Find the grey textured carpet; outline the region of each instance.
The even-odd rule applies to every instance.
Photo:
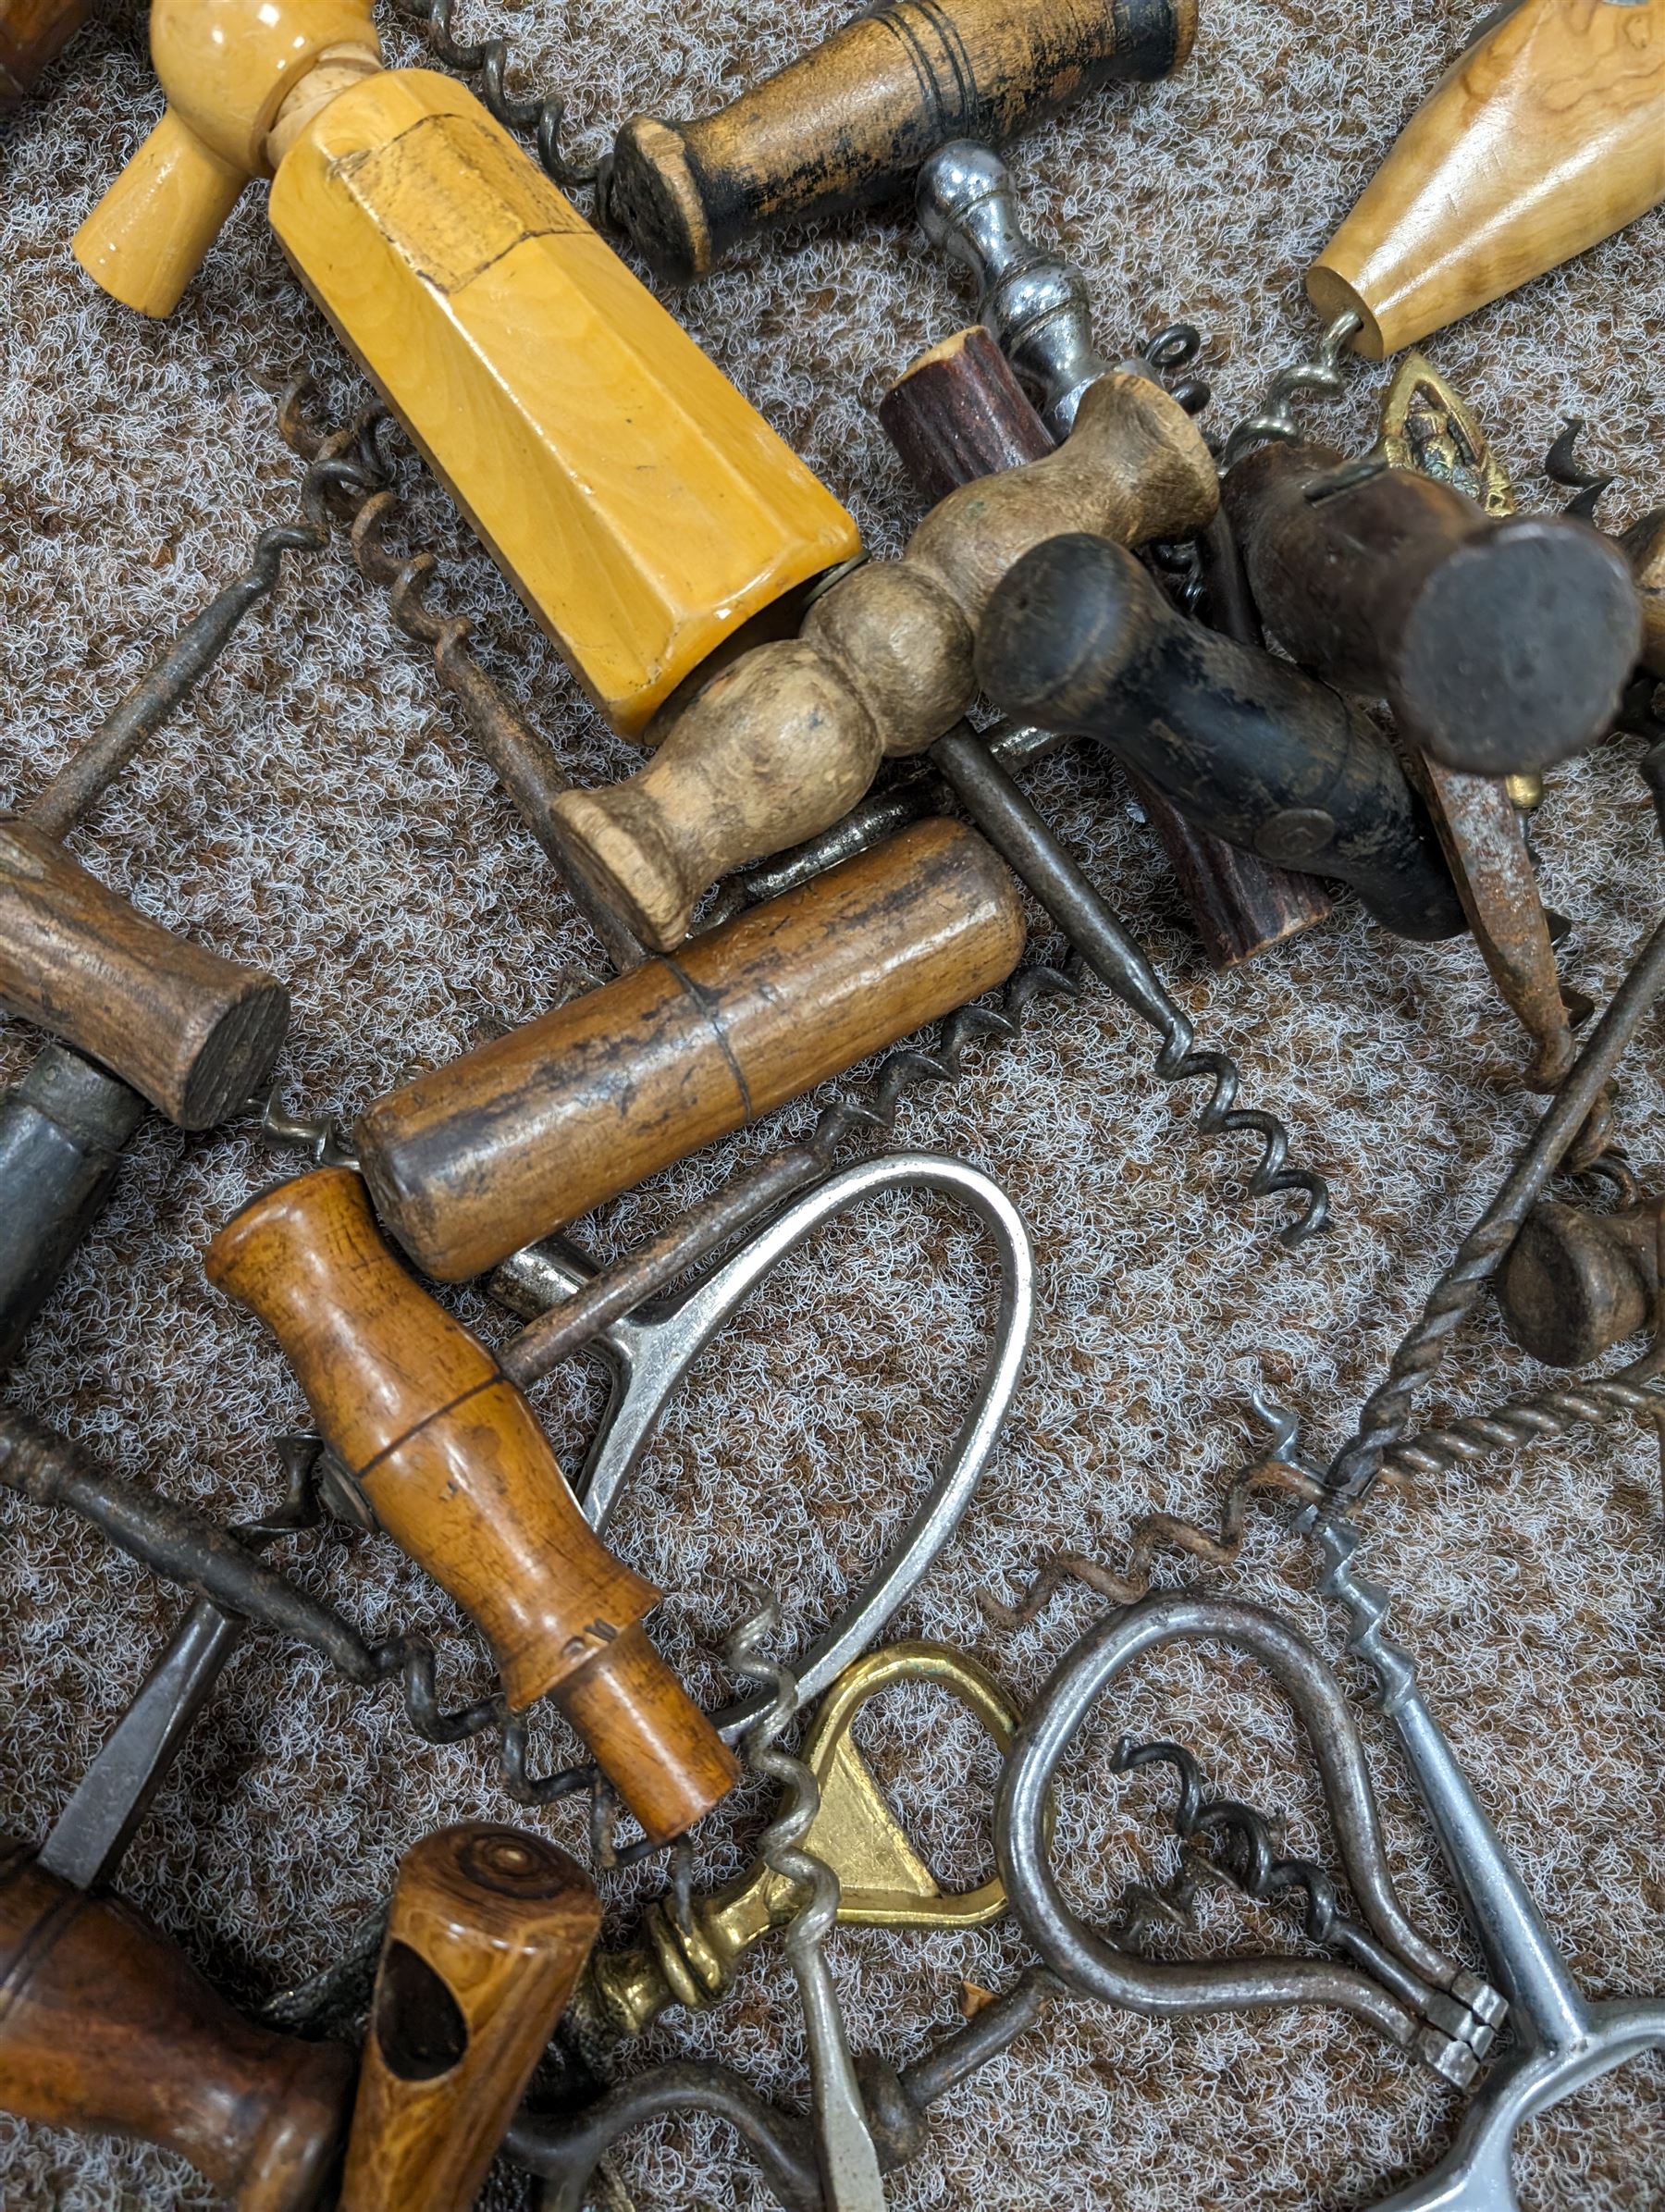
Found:
[[[896,1629],[959,1639],[1026,1696],[1095,1610],[1078,1591],[1011,1638],[987,1627],[975,1593],[1016,1591],[1061,1543],[1121,1564],[1139,1517],[1160,1508],[1209,1522],[1247,1447],[1246,1392],[1258,1377],[1301,1414],[1312,1449],[1338,1443],[1437,1269],[1533,1120],[1516,1037],[1471,945],[1397,946],[1347,904],[1323,930],[1228,978],[1211,975],[1124,787],[1074,753],[1033,779],[1196,1020],[1335,1186],[1335,1229],[1299,1255],[1274,1242],[1281,1205],[1245,1199],[1249,1146],[1198,1136],[1195,1102],[1154,1080],[1151,1038],[1106,995],[1041,1009],[1022,1047],[979,1049],[966,1081],[908,1106],[901,1141],[963,1153],[1005,1180],[1035,1232],[1042,1300],[1026,1384],[983,1496]],[[344,1110],[593,981],[596,949],[385,610],[337,549],[290,573],[198,698],[73,840],[89,866],[168,924],[293,979],[297,1022],[282,1071],[290,1098]],[[4,796],[27,795],[134,678],[157,641],[241,565],[253,529],[291,513],[298,473],[251,373],[315,364],[338,418],[364,395],[283,264],[252,192],[176,317],[144,325],[81,280],[68,239],[158,108],[136,7],[84,35],[4,133]],[[1652,1440],[1585,1434],[1380,1504],[1370,1559],[1482,1796],[1593,1992],[1643,1992],[1665,1983],[1658,1645],[1659,1477]],[[919,1473],[950,1431],[985,1316],[984,1258],[949,1214],[898,1201],[828,1232],[703,1360],[614,1529],[618,1549],[668,1588],[660,1638],[704,1690],[744,1571],[781,1588],[795,1629],[822,1621],[899,1520]],[[1201,324],[1226,421],[1314,333],[1297,279],[1467,28],[1472,6],[1208,0],[1195,59],[1170,85],[1111,94],[1033,137],[1019,153],[1027,208],[1089,271],[1107,346],[1185,315]],[[1168,2025],[1065,2001],[1046,2026],[937,2107],[928,2150],[892,2184],[896,2206],[1352,2207],[1424,2168],[1455,2124],[1458,2101],[1350,2021],[1320,2011]],[[294,1649],[253,1641],[235,1662],[127,1861],[123,1889],[243,2003],[327,1962],[427,1828],[466,1816],[519,1817],[474,1749],[418,1746],[386,1696],[358,1696]],[[273,1438],[304,1415],[281,1358],[202,1278],[204,1241],[276,1168],[245,1131],[183,1140],[154,1119],[13,1383],[16,1399],[118,1465],[231,1518],[274,1496]],[[917,348],[967,320],[968,303],[898,209],[758,247],[679,304],[699,340],[849,502],[876,548],[897,545],[916,510],[869,406]],[[1435,343],[1534,500],[1550,499],[1536,464],[1567,413],[1589,414],[1615,467],[1614,523],[1665,497],[1659,215]],[[9,1503],[0,1514],[0,1825],[40,1836],[182,1610],[182,1599],[72,1526]],[[1293,1848],[1326,1847],[1292,1720],[1241,1670],[1193,1652],[1152,1667],[1100,1716],[1062,1798],[1058,1843],[1079,1900],[1105,1916],[1165,1842],[1162,1790],[1111,1778],[1105,1754],[1123,1727],[1191,1741],[1220,1785],[1287,1817]],[[742,19],[706,0],[530,0],[514,13],[465,6],[459,29],[509,28],[532,71],[569,92],[579,139],[634,112],[701,113],[837,20],[837,0],[760,0]],[[1570,979],[1599,996],[1660,906],[1657,846],[1623,742],[1557,775],[1538,826],[1548,898],[1573,919]],[[1006,1924],[968,1936],[847,1932],[832,1947],[854,2041],[905,2062],[956,2020],[962,1980],[1001,1988],[1027,1958]],[[1533,2207],[1643,2206],[1665,2196],[1658,2063],[1610,2079],[1526,2131],[1519,2167]],[[943,1699],[899,1696],[871,1715],[863,1740],[944,1878],[969,1882],[986,1863],[987,1757]],[[629,767],[437,494],[426,499],[450,603],[478,617],[487,657],[582,781]],[[0,2195],[11,2212],[206,2204],[210,2193],[168,2158],[0,2121]],[[719,2013],[672,2019],[623,2063],[719,2052],[771,2095],[804,2098],[802,2036],[781,1954],[766,1949]],[[477,1649],[425,1576],[376,1539],[295,1568],[377,1636],[408,1621],[439,1637],[454,1685],[479,1681]],[[767,2201],[723,2128],[689,2121],[640,2137],[620,2169],[642,2207]],[[1381,1724],[1366,1724],[1405,1895],[1450,1940],[1453,1907]],[[1427,1410],[1477,1407],[1536,1378],[1487,1309],[1462,1339]],[[589,1226],[603,1253],[623,1249],[778,1131],[692,1163]],[[1263,1514],[1228,1586],[1286,1606],[1333,1652],[1338,1632]],[[1639,1164],[1665,1154],[1657,1025],[1625,1079],[1621,1133]],[[582,1365],[537,1394],[558,1447],[575,1459],[597,1399]],[[744,1861],[762,1810],[755,1795],[699,1845],[702,1882]],[[1368,443],[1379,378],[1361,371],[1320,426]],[[0,1079],[16,1075],[37,1042],[14,1022],[0,1029]],[[648,1874],[611,1885],[611,1934],[625,1930]],[[1208,1905],[1213,1942],[1244,1939],[1237,1908]],[[1250,1914],[1251,1939],[1287,1941],[1287,1922]],[[500,1330],[473,1292],[457,1310]]]

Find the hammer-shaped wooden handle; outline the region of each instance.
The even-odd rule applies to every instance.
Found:
[[[23,2119],[155,2142],[189,2160],[241,2212],[304,2212],[321,2202],[339,2152],[354,2071],[352,2055],[337,2045],[304,2043],[255,2027],[222,2001],[179,1950],[128,1908],[113,1899],[92,1897],[38,1866],[25,1847],[0,1837],[0,2105]]]
[[[407,1853],[401,1867],[378,1971],[340,2200],[340,2212],[463,2212],[473,2203],[532,2070],[563,2009],[601,1924],[601,1909],[594,1885],[575,1860],[538,1835],[511,1828],[475,1823],[435,1832]]]
[[[633,779],[604,790],[564,794],[556,809],[572,838],[575,859],[646,944],[669,952],[685,936],[697,898],[723,872],[796,844],[838,820],[865,792],[883,757],[924,750],[956,721],[973,696],[972,629],[997,582],[1028,549],[1061,532],[1080,527],[1126,544],[1191,534],[1208,521],[1219,500],[1214,463],[1193,422],[1159,386],[1136,375],[1107,376],[1087,395],[1070,439],[1054,454],[954,491],[921,522],[899,561],[870,563],[829,589],[811,609],[799,639],[758,647],[712,681],[672,725],[652,763]]]
[[[660,1593],[608,1552],[585,1522],[533,1413],[482,1345],[418,1286],[381,1242],[362,1181],[348,1169],[308,1174],[252,1202],[217,1234],[204,1258],[207,1277],[266,1322],[293,1366],[327,1442],[358,1480],[382,1527],[474,1616],[491,1645],[509,1705],[517,1711],[551,1692],[644,1828],[659,1841],[679,1834],[727,1794],[738,1773],[731,1755],[656,1652],[640,1625]]]

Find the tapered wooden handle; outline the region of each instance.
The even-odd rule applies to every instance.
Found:
[[[1643,622],[1642,662],[1654,675],[1665,682],[1665,507],[1641,517],[1618,541],[1629,562],[1641,596]]]
[[[1409,123],[1354,209],[1306,276],[1308,294],[1326,320],[1349,311],[1362,318],[1357,350],[1376,360],[1418,341],[1571,258],[1628,224],[1665,197],[1665,0],[1521,0],[1458,60]]]
[[[227,960],[166,930],[101,885],[58,845],[23,822],[0,821],[0,1005],[52,1032],[114,1072],[183,1129],[208,1128],[247,1102],[267,1077],[288,1028],[289,1002],[285,987],[265,973]]]
[[[473,1823],[431,1834],[407,1853],[401,1864],[380,1959],[340,2199],[340,2212],[468,2212],[524,2088],[566,2004],[600,1927],[601,1909],[593,1883],[571,1856],[535,1834]]]
[[[188,2159],[241,2212],[302,2212],[321,2203],[338,2160],[353,2077],[352,2055],[336,2045],[304,2043],[255,2027],[223,2002],[177,1948],[117,1900],[91,1897],[40,1867],[24,1846],[0,1838],[0,2107],[25,2119],[156,2143]]]
[[[872,851],[694,940],[675,960],[659,958],[376,1102],[359,1118],[354,1138],[379,1215],[427,1274],[448,1280],[470,1276],[1005,980],[1019,958],[1025,932],[1015,881],[986,845],[963,826],[932,820],[914,825]]]
[[[638,117],[623,128],[612,154],[610,201],[615,216],[659,273],[679,282],[706,273],[747,235],[760,229],[839,212],[897,192],[934,148],[962,137],[999,141],[1014,136],[1034,119],[1116,79],[1158,80],[1183,64],[1194,42],[1198,0],[882,0],[834,31],[821,45],[713,116],[680,126]]]
[[[1652,1205],[1604,1217],[1547,1199],[1535,1207],[1511,1248],[1498,1279],[1498,1302],[1511,1333],[1530,1356],[1554,1367],[1583,1367],[1638,1333],[1651,1320],[1660,1288],[1662,1250],[1659,1208]]]
[[[482,1345],[415,1283],[382,1243],[360,1178],[344,1168],[310,1173],[252,1202],[217,1234],[204,1258],[209,1279],[251,1308],[270,1327],[294,1369],[326,1440],[359,1483],[381,1526],[472,1614],[490,1643],[509,1705],[518,1711],[551,1691],[644,1828],[660,1841],[680,1833],[723,1797],[738,1773],[731,1756],[648,1642],[640,1624],[660,1594],[603,1548],[580,1514],[536,1417]]]
[[[757,648],[711,682],[673,724],[652,764],[633,779],[604,790],[567,793],[556,806],[579,865],[647,945],[668,952],[684,939],[698,897],[723,872],[792,846],[833,822],[862,797],[882,757],[922,750],[955,723],[973,696],[972,629],[994,585],[1023,551],[1059,531],[1084,526],[1125,543],[1190,534],[1207,521],[1219,501],[1214,463],[1193,422],[1160,387],[1139,376],[1110,375],[1089,392],[1067,446],[1018,469],[962,486],[925,516],[898,562],[871,562],[833,586],[812,607],[799,639]]]
[[[92,13],[96,0],[0,0],[0,109],[10,105],[28,95],[52,60]]]
[[[1461,932],[1463,916],[1431,825],[1387,744],[1335,694],[1285,663],[1195,625],[1175,612],[1136,561],[1110,542],[1075,534],[1041,547],[1016,566],[989,606],[979,637],[977,668],[995,703],[1043,726],[1079,732],[1104,741],[1212,834],[1283,862],[1350,884],[1378,921],[1402,935],[1431,940]]]
[[[1493,776],[1540,770],[1595,743],[1610,730],[1641,644],[1641,614],[1636,587],[1622,552],[1597,530],[1567,517],[1517,516],[1497,521],[1454,486],[1386,464],[1363,477],[1333,449],[1303,442],[1265,444],[1235,464],[1227,479],[1227,506],[1264,621],[1297,661],[1339,687],[1388,700],[1407,741],[1454,770]]]

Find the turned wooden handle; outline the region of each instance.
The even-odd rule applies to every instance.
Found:
[[[340,2212],[465,2212],[474,2204],[500,2141],[594,1944],[603,1916],[595,1886],[574,1859],[537,1835],[508,1827],[472,1823],[431,1834],[406,1854],[401,1867],[379,1965],[340,2199]]]
[[[1618,541],[1629,562],[1641,597],[1643,626],[1641,662],[1659,679],[1665,682],[1665,507],[1641,517]]]
[[[1079,732],[1106,743],[1212,834],[1277,860],[1350,884],[1383,925],[1408,937],[1436,940],[1462,931],[1463,915],[1431,824],[1388,745],[1338,696],[1288,664],[1198,626],[1177,612],[1131,555],[1105,540],[1075,534],[1040,547],[1016,566],[989,606],[978,640],[978,667],[983,686],[997,705],[1042,726]]]
[[[0,110],[27,96],[53,59],[92,13],[96,0],[0,0]]]
[[[882,0],[837,30],[817,48],[711,117],[678,126],[639,117],[623,126],[613,149],[609,192],[610,212],[660,275],[680,282],[705,274],[753,230],[846,210],[897,192],[933,150],[957,138],[1005,141],[1046,114],[1116,80],[1160,80],[1185,62],[1195,37],[1198,0]]]
[[[168,932],[101,885],[59,846],[21,821],[0,822],[0,1005],[52,1032],[114,1072],[183,1129],[208,1128],[247,1102],[268,1076],[288,1028],[289,1000],[284,987],[264,972],[230,962]]]
[[[1363,477],[1335,451],[1314,443],[1264,444],[1230,470],[1225,495],[1254,597],[1268,628],[1298,661],[1340,688],[1388,700],[1407,741],[1461,772],[1494,776],[1539,770],[1585,748],[1608,734],[1640,648],[1641,618],[1637,590],[1623,552],[1594,528],[1565,517],[1518,516],[1498,521],[1455,486],[1388,465]]]
[[[1604,1217],[1546,1199],[1533,1210],[1511,1248],[1498,1279],[1498,1302],[1511,1333],[1530,1356],[1556,1367],[1583,1367],[1649,1325],[1660,1289],[1661,1224],[1659,1206],[1650,1205]]]
[[[660,1841],[679,1834],[724,1796],[738,1773],[731,1756],[649,1643],[640,1624],[660,1593],[608,1552],[585,1522],[535,1415],[482,1344],[419,1287],[381,1242],[362,1181],[349,1169],[326,1169],[301,1177],[252,1202],[219,1232],[204,1255],[208,1279],[251,1308],[272,1330],[294,1369],[326,1441],[358,1481],[381,1526],[471,1613],[489,1642],[510,1707],[518,1711],[551,1692],[645,1829]]]
[[[40,1867],[25,1846],[0,1838],[0,2105],[23,2119],[155,2142],[187,2159],[242,2212],[302,2212],[321,2203],[338,2159],[354,2072],[352,2056],[339,2045],[302,2042],[253,2025],[223,2002],[179,1951],[127,1907],[110,1898],[93,1898]]]
[[[1348,311],[1361,316],[1357,350],[1376,360],[1412,344],[1585,251],[1665,198],[1665,0],[1521,0],[1454,64],[1412,117],[1353,210],[1306,276],[1307,291],[1326,321]]]
[[[830,588],[812,606],[799,639],[758,647],[715,678],[674,723],[651,765],[624,784],[562,796],[555,809],[572,839],[574,859],[645,944],[668,952],[683,941],[698,897],[722,873],[804,840],[840,818],[863,795],[883,756],[921,751],[955,723],[975,693],[971,633],[992,589],[1022,551],[1061,531],[1079,527],[1130,544],[1192,534],[1218,507],[1215,467],[1194,423],[1162,388],[1139,376],[1113,374],[1089,391],[1067,445],[1036,462],[959,488],[921,521],[899,561],[870,562]]]

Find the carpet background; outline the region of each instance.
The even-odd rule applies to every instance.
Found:
[[[1153,1080],[1151,1038],[1107,995],[1042,1008],[1022,1047],[979,1050],[965,1081],[908,1106],[898,1140],[974,1158],[1005,1181],[1035,1233],[1042,1293],[1027,1381],[980,1499],[895,1630],[958,1639],[1027,1697],[1097,1608],[1079,1591],[1009,1638],[984,1624],[974,1592],[1016,1590],[1060,1543],[1123,1563],[1132,1525],[1153,1508],[1214,1519],[1257,1377],[1301,1413],[1310,1449],[1332,1448],[1536,1112],[1511,1078],[1521,1048],[1471,944],[1396,945],[1347,903],[1326,926],[1232,976],[1211,975],[1126,788],[1083,751],[1038,771],[1036,797],[1091,863],[1208,1041],[1240,1056],[1246,1099],[1286,1117],[1296,1154],[1333,1179],[1335,1229],[1300,1254],[1274,1242],[1280,1204],[1244,1198],[1250,1148],[1198,1137],[1195,1101]],[[343,1110],[588,985],[598,953],[387,612],[337,547],[287,575],[195,698],[71,841],[100,876],[172,926],[292,980],[296,1019],[281,1072],[290,1100]],[[364,391],[289,274],[251,192],[177,315],[148,325],[92,291],[68,257],[69,235],[159,109],[136,6],[84,33],[2,135],[5,801],[29,795],[293,501],[298,473],[252,373],[314,364],[336,420]],[[1658,1470],[1652,1440],[1581,1437],[1381,1504],[1367,1561],[1484,1799],[1592,1993],[1646,1992],[1662,1983]],[[947,1212],[901,1200],[847,1219],[801,1255],[699,1364],[613,1532],[619,1550],[670,1589],[657,1632],[703,1691],[744,1572],[780,1588],[795,1628],[821,1622],[898,1524],[976,1364],[987,1295],[983,1254]],[[1167,85],[1114,91],[1032,135],[1015,154],[1031,227],[1065,240],[1090,277],[1108,349],[1184,314],[1202,327],[1223,422],[1315,334],[1298,279],[1468,28],[1470,6],[1209,0],[1193,63]],[[1064,2001],[1046,2025],[936,2107],[928,2150],[891,2183],[895,2206],[1350,2207],[1424,2169],[1455,2123],[1458,2100],[1339,2014],[1163,2023]],[[293,1648],[253,1640],[235,1660],[125,1863],[121,1887],[240,2002],[325,1965],[428,1828],[468,1816],[522,1819],[472,1749],[421,1747],[385,1696],[359,1696]],[[184,1139],[154,1118],[10,1386],[17,1400],[119,1467],[232,1519],[274,1496],[273,1439],[304,1412],[278,1353],[202,1279],[204,1242],[279,1166],[239,1130]],[[677,304],[698,340],[849,503],[876,550],[900,545],[916,506],[869,408],[889,377],[970,311],[900,206],[757,246]],[[1619,525],[1663,497],[1665,265],[1660,214],[1434,342],[1433,357],[1476,405],[1532,503],[1557,500],[1536,466],[1567,413],[1588,414],[1621,480],[1606,512]],[[182,1599],[77,1526],[8,1501],[0,1514],[0,1825],[41,1836],[182,1611]],[[1289,1717],[1242,1669],[1191,1651],[1151,1666],[1098,1713],[1063,1798],[1058,1842],[1076,1897],[1104,1915],[1152,1858],[1169,1867],[1165,1787],[1111,1778],[1105,1754],[1123,1727],[1190,1741],[1220,1786],[1288,1817],[1291,1848],[1323,1850],[1318,1801]],[[755,0],[743,18],[707,0],[462,7],[460,35],[506,28],[531,76],[566,90],[583,144],[633,113],[703,113],[835,24],[838,0]],[[1572,918],[1570,980],[1603,995],[1659,908],[1659,860],[1626,741],[1557,774],[1538,827],[1547,897]],[[970,1935],[844,1932],[831,1948],[853,2040],[904,2064],[956,2023],[961,1979],[1004,1987],[1028,1955],[1005,1923]],[[1518,2168],[1533,2207],[1641,2206],[1665,2196],[1664,2070],[1653,2060],[1597,2084],[1523,2132]],[[993,1761],[945,1699],[909,1692],[869,1714],[863,1746],[945,1880],[980,1877]],[[635,756],[600,728],[485,558],[430,489],[418,521],[447,550],[447,601],[478,618],[484,654],[582,781],[624,773]],[[210,2191],[164,2156],[0,2120],[0,2197],[12,2212],[208,2205]],[[805,2095],[801,2033],[779,1948],[765,1948],[717,2014],[672,2019],[622,2064],[717,2052],[789,2104]],[[376,1636],[410,1622],[440,1637],[454,1687],[479,1681],[478,1650],[435,1587],[381,1539],[285,1562]],[[696,2119],[642,2134],[620,2165],[641,2207],[770,2202],[725,2129]],[[1403,1894],[1437,1934],[1458,1940],[1449,1896],[1380,1722],[1365,1720]],[[588,1231],[602,1254],[623,1250],[812,1109],[807,1103],[620,1204]],[[1465,1334],[1425,1411],[1476,1407],[1536,1379],[1488,1309]],[[1333,1653],[1338,1628],[1263,1515],[1228,1585],[1286,1607]],[[1657,1028],[1626,1074],[1621,1132],[1638,1164],[1665,1153]],[[537,1393],[559,1450],[574,1462],[598,1397],[582,1362]],[[702,1882],[746,1861],[763,1810],[755,1793],[699,1843]],[[1362,369],[1315,426],[1365,445],[1381,377]],[[1218,1905],[1205,1932],[1288,1941],[1273,1920]],[[654,1880],[608,1883],[614,1941]],[[37,1040],[5,1024],[0,1081],[18,1073]],[[495,1333],[505,1325],[469,1291],[456,1309]],[[383,22],[392,57],[418,58],[413,37]],[[539,1823],[582,1849],[577,1814]]]

